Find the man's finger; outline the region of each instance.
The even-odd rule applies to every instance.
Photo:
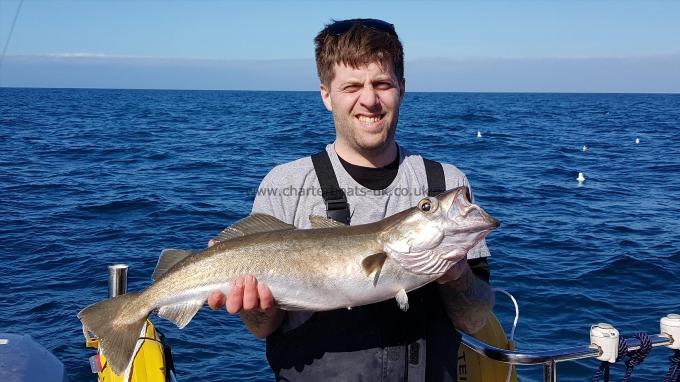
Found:
[[[259,307],[264,310],[272,308],[274,304],[273,296],[268,286],[264,283],[258,282],[257,287],[259,298]]]
[[[250,275],[245,277],[244,291],[243,294],[243,310],[250,310],[256,308],[259,304],[257,284],[257,281],[254,276]]]
[[[227,298],[226,306],[228,313],[234,314],[240,312],[243,307],[243,299],[244,281],[243,277],[240,277],[235,280],[230,292]]]
[[[212,310],[217,309],[221,307],[225,304],[226,297],[219,291],[214,291],[209,295],[208,300],[208,304]]]

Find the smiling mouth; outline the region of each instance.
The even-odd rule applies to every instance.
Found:
[[[386,114],[379,114],[381,115],[370,116],[364,115],[360,115],[356,117],[362,126],[371,128],[372,127],[377,127],[377,126],[383,119],[385,115]]]

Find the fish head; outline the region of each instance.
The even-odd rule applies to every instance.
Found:
[[[459,261],[465,258],[469,250],[479,243],[492,230],[499,226],[499,222],[471,201],[468,187],[459,187],[440,194],[435,197],[427,197],[420,200],[417,206],[396,215],[384,231],[381,238],[385,252],[403,268],[416,274],[442,274]]]

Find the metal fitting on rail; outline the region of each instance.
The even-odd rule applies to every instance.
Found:
[[[591,343],[597,346],[600,351],[600,355],[596,357],[598,360],[611,363],[615,363],[618,357],[619,337],[619,332],[611,325],[607,323],[599,323],[599,324],[591,326],[590,335],[590,339]]]
[[[667,345],[669,348],[677,350],[680,349],[680,314],[669,314],[660,320],[660,328],[661,336],[669,337],[671,339],[671,343]]]

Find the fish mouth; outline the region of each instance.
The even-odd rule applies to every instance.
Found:
[[[449,203],[447,214],[447,220],[452,224],[453,232],[481,232],[490,231],[499,227],[501,223],[481,208],[470,200],[469,191],[468,187],[460,187],[440,195],[445,205]]]
[[[461,187],[439,195],[442,197],[441,203],[449,206],[446,215],[444,226],[444,235],[443,242],[445,243],[442,249],[444,253],[441,257],[442,260],[453,261],[458,261],[466,255],[475,246],[480,242],[494,229],[500,226],[500,222],[495,219],[480,207],[471,202],[469,190],[467,187]]]

